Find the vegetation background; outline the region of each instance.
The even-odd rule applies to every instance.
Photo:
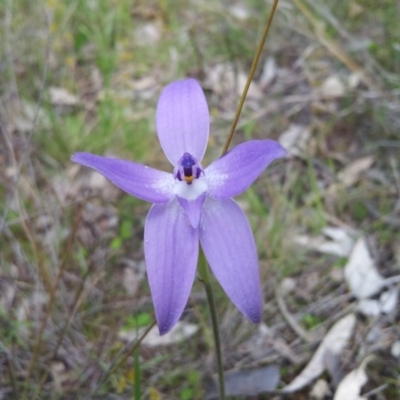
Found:
[[[161,0],[157,1],[123,0],[4,0],[0,7],[0,399],[64,399],[87,398],[122,399],[213,399],[212,378],[216,370],[210,324],[202,285],[196,283],[178,333],[164,341],[150,334],[137,349],[136,337],[153,323],[153,311],[146,279],[142,245],[143,225],[149,205],[124,194],[95,173],[70,163],[70,156],[77,151],[114,155],[170,171],[156,137],[154,119],[156,102],[163,85],[189,75],[199,80],[207,95],[211,116],[211,134],[205,165],[220,154],[272,2],[264,0]],[[228,387],[236,398],[270,398],[262,392],[277,389],[255,384],[280,371],[279,390],[303,370],[331,325],[347,314],[357,312],[356,327],[342,352],[324,357],[323,390],[316,394],[313,380],[285,399],[333,398],[341,378],[373,353],[366,369],[368,381],[361,390],[372,399],[400,399],[400,362],[398,280],[392,278],[389,292],[396,298],[391,307],[383,308],[381,286],[370,300],[376,309],[364,308],[345,272],[349,260],[358,261],[353,245],[358,238],[364,245],[364,263],[372,264],[382,279],[400,275],[400,31],[399,26],[400,2],[395,0],[281,0],[233,142],[238,143],[251,138],[279,139],[291,155],[272,165],[239,201],[249,216],[258,245],[265,306],[263,323],[256,327],[244,320],[215,283],[226,371],[236,370],[235,382],[247,382],[244,391]],[[243,371],[265,372],[264,379],[250,379]]]

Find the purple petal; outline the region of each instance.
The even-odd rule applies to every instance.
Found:
[[[205,198],[207,189],[207,185],[204,179],[195,179],[190,186],[184,181],[178,181],[175,183],[174,192],[179,203],[183,208],[185,212],[189,222],[193,228],[197,228],[200,220],[202,208]]]
[[[203,209],[199,232],[201,245],[211,268],[218,281],[229,297],[241,312],[253,323],[259,323],[261,319],[262,308],[261,293],[256,248],[252,232],[247,219],[240,207],[232,199],[218,200],[207,197]]]
[[[174,167],[185,152],[189,153],[193,156],[200,162],[203,157],[207,144],[209,133],[209,114],[206,99],[202,89],[196,80],[192,79],[186,79],[170,83],[164,88],[160,96],[157,107],[156,118],[157,133],[162,147],[167,157]]]
[[[241,144],[237,146],[225,155],[218,159],[205,169],[204,173],[208,186],[208,192],[211,197],[223,199],[233,197],[245,191],[256,179],[261,173],[272,161],[285,155],[286,151],[278,142],[270,140],[252,140]]]
[[[177,196],[177,199],[179,203],[183,208],[190,224],[193,228],[197,228],[199,224],[202,210],[203,204],[205,200],[206,194],[202,193],[197,199],[193,200],[188,200],[184,198]]]
[[[182,208],[175,199],[174,200],[167,204],[156,204],[152,206],[146,220],[144,236],[144,244],[147,273],[159,330],[161,335],[165,334],[173,327],[180,317],[188,300],[195,276],[198,257],[198,232],[190,226]]]
[[[172,174],[157,170],[134,162],[118,159],[104,157],[88,153],[79,152],[74,154],[71,158],[72,161],[88,167],[92,168],[104,176],[121,189],[131,195],[150,202],[157,203],[165,203],[171,200],[173,193],[174,179]]]

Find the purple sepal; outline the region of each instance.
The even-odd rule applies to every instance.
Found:
[[[165,203],[170,201],[173,197],[174,178],[172,174],[154,169],[134,162],[95,155],[90,153],[78,152],[71,157],[72,161],[88,167],[92,168],[104,176],[121,189],[129,194],[144,200],[154,203]]]
[[[272,161],[285,155],[286,151],[278,142],[270,140],[252,140],[238,145],[225,155],[215,161],[205,169],[204,173],[208,186],[208,194],[215,198],[224,199],[233,197],[245,191],[256,179],[261,173]]]
[[[160,335],[164,335],[173,327],[180,317],[187,303],[194,280],[196,271],[198,256],[198,230],[191,227],[182,208],[175,199],[167,204],[154,204],[150,210],[145,223],[144,242],[146,269]]]
[[[205,152],[208,140],[209,130],[209,114],[208,107],[205,96],[202,89],[197,81],[193,79],[185,79],[178,81],[172,82],[163,89],[158,102],[156,114],[156,124],[158,136],[162,147],[167,157],[173,166],[177,165],[179,160],[184,153],[189,153],[193,156],[200,162]]]
[[[253,323],[259,323],[261,319],[262,305],[261,292],[256,248],[253,235],[247,219],[240,207],[232,199],[218,200],[207,197],[204,205],[199,229],[200,243],[211,268],[216,278],[230,299],[245,316]]]

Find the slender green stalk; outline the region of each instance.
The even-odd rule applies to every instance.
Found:
[[[222,154],[223,155],[227,152],[238,122],[241,113],[250,85],[252,81],[264,46],[268,32],[272,22],[279,0],[274,0],[272,8],[265,26],[264,31],[256,52],[246,83],[233,121],[229,132],[228,137],[223,149]]]
[[[218,325],[218,321],[215,304],[214,296],[211,282],[209,272],[209,268],[207,262],[203,253],[201,251],[199,259],[199,266],[198,270],[200,275],[201,280],[204,285],[206,293],[212,324],[213,333],[217,365],[219,385],[220,399],[225,400],[225,385],[223,368],[222,357],[221,345]]]

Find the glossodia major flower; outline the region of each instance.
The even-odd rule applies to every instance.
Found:
[[[285,155],[286,151],[277,142],[270,140],[253,140],[240,144],[204,169],[201,163],[209,138],[209,112],[204,94],[199,84],[193,78],[173,82],[164,88],[158,102],[156,116],[156,128],[162,148],[174,168],[172,173],[157,170],[134,162],[81,152],[73,154],[72,161],[94,169],[103,175],[128,194],[153,203],[145,222],[144,245],[147,274],[160,334],[166,334],[179,319],[187,303],[195,277],[200,243],[210,266],[217,280],[235,305],[253,323],[261,322],[262,302],[255,240],[245,214],[232,198],[246,190],[272,161]]]

